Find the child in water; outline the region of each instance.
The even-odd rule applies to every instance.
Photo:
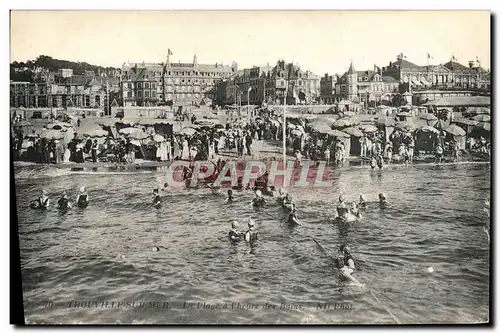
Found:
[[[384,207],[388,205],[385,195],[382,193],[380,193],[379,196],[379,203],[380,207]]]
[[[66,210],[70,208],[71,208],[71,204],[68,200],[67,196],[67,192],[65,191],[64,191],[61,198],[58,201],[58,209],[61,210]]]
[[[251,218],[248,223],[248,229],[245,233],[244,238],[246,242],[250,243],[254,243],[258,238],[258,233],[255,229],[255,223]]]
[[[370,166],[372,170],[376,168],[375,167],[377,166],[377,161],[375,157],[373,156],[372,155]]]
[[[157,188],[156,187],[153,191],[153,206],[160,206],[161,204],[161,199],[159,193],[159,189]]]
[[[227,192],[227,197],[225,202],[228,203],[233,203],[234,201],[233,192],[230,188]]]
[[[235,242],[236,242],[240,241],[243,234],[242,232],[238,231],[238,227],[239,225],[238,221],[234,221],[233,220],[231,229],[228,234],[230,241]]]
[[[78,207],[81,208],[86,208],[88,205],[89,198],[85,187],[81,187],[80,190],[80,192],[77,197],[76,202]]]

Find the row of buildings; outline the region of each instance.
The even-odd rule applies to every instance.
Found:
[[[120,69],[107,73],[87,73],[75,76],[70,69],[62,69],[55,73],[39,70],[35,82],[10,82],[10,103],[12,107],[97,107],[109,111],[111,103],[123,106],[192,105],[212,102],[219,105],[259,105],[264,102],[270,104],[310,104],[314,103],[331,104],[343,101],[358,103],[365,107],[381,104],[396,104],[402,94],[411,95],[414,104],[419,104],[442,97],[484,95],[489,94],[491,89],[491,73],[482,68],[478,61],[470,61],[466,67],[453,59],[442,65],[419,66],[407,60],[403,54],[398,55],[395,61],[382,68],[375,65],[373,69],[357,71],[352,62],[344,74],[326,75],[320,77],[308,70],[301,69],[298,65],[280,60],[274,65],[258,66],[239,70],[235,61],[231,65],[215,64],[199,64],[196,55],[189,63],[170,62],[170,52],[165,63],[124,63]]]

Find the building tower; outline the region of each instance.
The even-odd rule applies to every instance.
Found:
[[[196,70],[198,67],[197,56],[198,55],[194,54],[193,61],[193,66]]]
[[[346,73],[347,96],[347,100],[352,101],[357,100],[358,96],[358,76],[356,71],[351,61],[350,67]]]

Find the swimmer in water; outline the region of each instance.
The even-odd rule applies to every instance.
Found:
[[[356,202],[352,202],[351,204],[351,208],[349,209],[350,213],[358,218],[361,218],[361,213],[360,213]]]
[[[260,190],[256,190],[255,192],[255,196],[252,201],[252,205],[255,207],[263,207],[266,202],[265,198],[263,197],[261,192]]]
[[[157,188],[156,187],[153,191],[153,206],[160,206],[161,204],[161,199],[159,193],[159,189]]]
[[[360,194],[359,200],[358,207],[362,208],[366,208],[366,203],[365,198],[363,194]]]
[[[376,168],[375,167],[377,166],[377,161],[375,157],[373,156],[372,156],[370,164],[370,166],[372,170]]]
[[[346,219],[349,211],[345,203],[345,198],[342,194],[340,197],[339,195],[339,201],[337,205],[337,211],[338,217],[342,219]]]
[[[76,202],[77,206],[81,208],[84,208],[88,206],[89,199],[86,190],[86,188],[82,186],[80,189],[80,192],[77,197]]]
[[[388,203],[387,202],[385,194],[381,193],[379,195],[379,204],[382,208],[383,207],[387,206]]]
[[[227,203],[233,203],[234,201],[233,193],[232,189],[229,189],[227,192],[227,197],[225,201]]]
[[[46,190],[42,190],[41,194],[39,197],[39,198],[32,202],[32,207],[35,208],[45,210],[48,208],[50,204],[50,200],[48,196],[47,197],[47,192]]]
[[[341,274],[341,276],[345,278],[349,278],[353,281],[357,283],[359,283],[352,275],[355,271],[356,270],[354,260],[350,252],[349,246],[343,245],[339,247],[340,255],[336,262],[336,266],[339,270]]]
[[[279,204],[283,204],[284,198],[285,200],[286,195],[283,189],[279,189],[277,199],[277,201]]]
[[[164,185],[162,189],[162,191],[165,191],[166,192],[170,190],[168,183],[164,183]]]
[[[245,241],[251,244],[257,241],[258,237],[258,233],[255,229],[255,222],[251,219],[249,219],[248,226],[248,230],[245,232],[244,237]]]
[[[243,232],[238,231],[239,224],[238,221],[233,221],[232,224],[231,229],[228,234],[230,241],[235,242],[236,242],[240,241],[243,235]]]
[[[213,195],[217,195],[220,194],[221,187],[220,186],[216,186],[212,183],[213,184],[208,184],[206,187],[210,188],[212,192]]]
[[[67,196],[67,192],[65,191],[64,191],[61,197],[58,201],[58,209],[61,210],[66,210],[71,208],[71,204],[68,200]]]
[[[297,217],[296,211],[295,204],[292,204],[292,210],[288,216],[287,222],[289,223],[287,224],[292,224],[301,225]]]

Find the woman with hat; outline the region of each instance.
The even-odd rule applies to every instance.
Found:
[[[61,210],[66,210],[71,208],[71,204],[68,200],[67,196],[67,192],[65,191],[64,191],[61,197],[58,201],[58,209]]]

